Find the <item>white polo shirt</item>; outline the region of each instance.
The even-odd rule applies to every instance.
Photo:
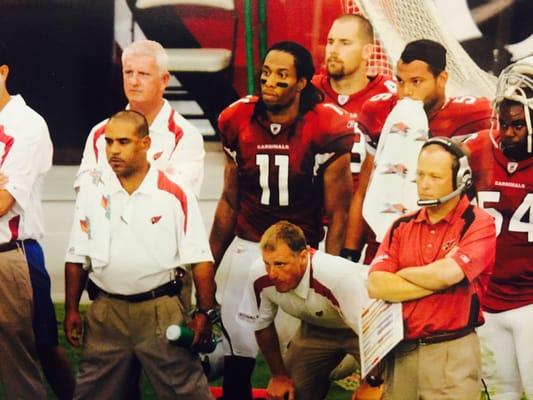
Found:
[[[111,170],[101,172],[94,170],[81,174],[79,181],[80,185],[76,203],[76,208],[66,261],[91,265],[89,276],[96,284],[107,292],[119,294],[134,294],[147,291],[166,283],[172,279],[172,270],[177,267],[213,260],[204,226],[195,196],[187,192],[178,184],[169,179],[167,175],[152,166],[138,189],[130,195],[125,191],[117,177]]]
[[[50,169],[52,162],[53,149],[47,125],[43,118],[26,104],[22,96],[18,95],[12,97],[0,112],[0,171],[7,176],[9,181],[4,187],[15,199],[15,204],[4,216],[0,217],[0,243],[6,243],[12,240],[41,239],[44,233],[44,220],[41,202],[44,179],[46,172]]]
[[[151,145],[147,155],[148,161],[158,169],[163,171],[177,182],[183,182],[190,187],[197,196],[199,195],[203,179],[204,169],[204,158],[205,154],[202,136],[196,127],[189,122],[172,108],[166,99],[163,106],[149,128],[149,135],[151,139]],[[87,139],[81,163],[78,174],[85,170],[96,168],[101,169],[110,168],[106,156],[105,127],[108,122],[107,118],[93,127]]]
[[[366,284],[368,267],[348,261],[340,257],[330,255],[318,250],[310,249],[309,261],[303,277],[295,288],[285,293],[278,292],[266,272],[266,268],[262,259],[256,260],[251,268],[245,292],[239,309],[238,318],[242,321],[252,324],[255,330],[261,330],[273,323],[278,307],[287,313],[310,324],[327,328],[351,328],[358,334],[358,314],[368,300]]]

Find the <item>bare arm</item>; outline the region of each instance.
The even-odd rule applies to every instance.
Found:
[[[418,299],[432,294],[435,292],[410,282],[397,274],[383,271],[374,271],[369,274],[368,281],[368,292],[370,297],[381,299],[391,302],[400,302]]]
[[[213,263],[209,262],[201,262],[193,265],[192,270],[193,277],[196,290],[197,306],[203,310],[214,308],[215,304],[215,296],[216,286],[214,278],[215,272]]]
[[[211,249],[215,262],[217,268],[224,254],[234,237],[234,231],[237,218],[238,208],[238,185],[237,166],[229,159],[226,163],[224,173],[224,185],[223,192],[217,206],[213,224],[210,234],[209,241]]]
[[[331,254],[338,255],[344,243],[346,223],[352,186],[350,167],[350,154],[347,153],[341,156],[330,164],[324,171],[324,206],[326,215],[328,219],[328,229],[326,239],[326,251]]]
[[[294,399],[294,384],[287,371],[283,362],[280,350],[280,346],[278,336],[273,322],[269,326],[261,330],[255,332],[256,339],[259,347],[267,362],[272,376],[269,382],[267,389],[270,398],[277,399],[286,399],[285,395],[288,395],[288,399]]]
[[[81,318],[79,312],[79,304],[82,293],[85,287],[88,276],[88,271],[84,270],[81,264],[68,262],[65,265],[65,312],[64,329],[66,337],[69,343],[77,348],[81,343],[81,327],[82,329]]]
[[[424,266],[403,268],[397,272],[398,276],[414,284],[429,290],[436,291],[445,289],[454,285],[464,279],[465,275],[461,268],[454,259],[446,257]]]
[[[8,191],[4,189],[0,189],[0,217],[1,217],[8,213],[15,203],[15,199],[14,198]]]
[[[363,236],[365,223],[363,218],[362,211],[365,196],[372,172],[374,160],[374,156],[367,153],[360,170],[358,187],[352,196],[349,212],[347,225],[345,242],[344,247],[353,250],[361,250],[364,245],[364,240]]]
[[[197,306],[200,309],[204,310],[213,309],[216,303],[215,298],[216,285],[214,279],[215,271],[213,263],[209,262],[200,262],[192,266],[192,273],[196,290]],[[196,313],[190,324],[194,331],[193,347],[201,343],[209,342],[212,336],[211,323],[205,314],[201,313]]]

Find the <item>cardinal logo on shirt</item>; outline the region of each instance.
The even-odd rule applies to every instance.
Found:
[[[351,96],[347,95],[339,94],[337,100],[338,104],[342,106],[345,105],[348,101],[350,97]]]
[[[154,224],[158,223],[161,219],[162,217],[160,214],[159,216],[155,216],[151,217],[151,223]]]
[[[455,239],[453,239],[446,242],[442,245],[442,249],[443,251],[447,251],[451,249],[454,245],[455,243]]]
[[[281,124],[273,123],[271,124],[270,125],[270,130],[273,135],[278,135],[281,130],[282,126]]]
[[[154,153],[153,158],[154,161],[160,158],[163,153],[161,150],[160,152]]]

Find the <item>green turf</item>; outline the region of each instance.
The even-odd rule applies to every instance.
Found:
[[[77,371],[77,365],[79,357],[79,350],[72,347],[67,343],[63,332],[62,323],[64,315],[64,304],[57,304],[55,305],[58,322],[58,328],[60,345],[66,349],[71,365],[74,371]],[[268,368],[263,358],[259,355],[254,373],[252,377],[252,382],[255,388],[263,388],[267,385],[269,377]],[[328,394],[327,399],[336,400],[347,400],[351,398],[351,393],[344,390],[336,385],[332,385],[330,392]],[[154,391],[149,382],[145,378],[145,382],[143,385],[143,399],[155,399],[157,398]],[[56,399],[49,387],[48,389],[48,399]],[[221,381],[213,382],[213,385],[220,385]],[[87,308],[82,306],[82,314]],[[0,400],[2,397],[0,392],[0,394]]]

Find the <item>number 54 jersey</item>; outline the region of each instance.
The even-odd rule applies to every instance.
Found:
[[[533,303],[533,157],[517,162],[507,159],[499,148],[495,147],[489,137],[489,131],[483,131],[464,142],[470,153],[470,161],[478,194],[479,205],[494,217],[496,226],[497,240],[496,262],[485,298],[484,307],[491,312],[501,312]]]
[[[289,125],[272,124],[264,114],[258,111],[261,106],[257,97],[244,97],[226,108],[219,117],[219,128],[224,149],[229,159],[237,165],[238,173],[238,196],[239,208],[235,235],[244,239],[257,242],[268,227],[280,220],[287,220],[302,227],[309,245],[316,246],[323,237],[322,215],[324,191],[322,178],[324,169],[341,155],[350,152],[353,144],[354,129],[349,126],[349,114],[333,104],[321,103]]]

